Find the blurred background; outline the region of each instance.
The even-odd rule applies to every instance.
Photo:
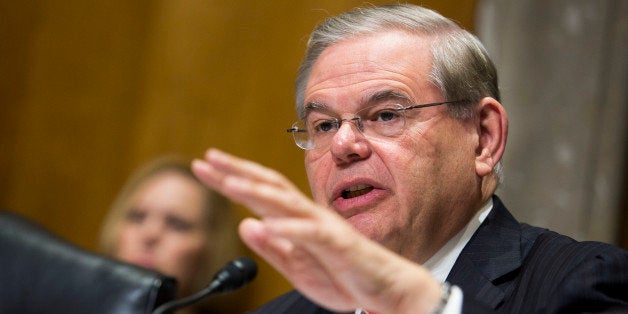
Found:
[[[190,158],[201,157],[208,147],[215,147],[279,170],[308,193],[300,151],[285,130],[294,121],[294,79],[310,30],[326,17],[366,3],[362,1],[343,0],[203,1],[199,0],[23,1],[0,0],[0,208],[28,216],[80,247],[95,251],[100,224],[119,189],[133,169],[158,155],[176,153]],[[627,182],[626,151],[628,144],[626,90],[627,82],[628,2],[619,0],[575,1],[422,0],[409,2],[433,8],[479,36],[494,57],[501,77],[502,99],[512,123],[505,161],[505,181],[499,194],[518,219],[560,231],[580,240],[601,240],[628,248]],[[242,309],[252,309],[291,288],[289,284],[261,260],[261,273],[245,293],[251,297],[242,303]],[[237,206],[240,216],[249,215],[244,208]],[[397,1],[369,1],[371,5]]]

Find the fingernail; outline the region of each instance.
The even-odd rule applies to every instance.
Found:
[[[191,163],[191,167],[194,172],[195,168],[196,170],[201,171],[205,171],[205,172],[209,170],[207,163],[202,160],[198,159],[194,159]]]
[[[207,158],[214,161],[221,161],[225,160],[228,156],[228,155],[220,150],[213,148],[208,151],[208,153]]]

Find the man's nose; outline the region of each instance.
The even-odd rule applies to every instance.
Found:
[[[330,146],[330,150],[335,162],[338,164],[344,164],[363,159],[371,155],[371,149],[370,144],[360,129],[361,129],[360,119],[354,119],[342,120],[337,131],[333,136]]]

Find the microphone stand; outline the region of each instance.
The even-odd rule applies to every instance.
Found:
[[[242,257],[230,262],[217,272],[212,281],[208,287],[194,294],[178,300],[168,302],[163,304],[153,311],[152,314],[160,314],[169,313],[174,310],[187,306],[197,301],[206,296],[216,292],[223,293],[237,289],[254,279],[257,273],[257,265],[253,260],[247,257]]]
[[[222,283],[218,281],[213,281],[208,287],[194,294],[181,299],[163,304],[156,309],[152,314],[164,314],[182,308],[191,304],[214,292]]]

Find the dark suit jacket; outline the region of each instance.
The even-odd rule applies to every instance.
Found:
[[[573,313],[596,312],[628,312],[628,251],[601,242],[579,242],[554,232],[520,223],[510,214],[498,197],[493,196],[494,208],[462,251],[448,277],[447,281],[460,287],[464,292],[463,313]],[[332,313],[311,302],[297,291],[291,291],[265,305],[254,313],[261,314],[295,313],[304,314],[327,314]]]

